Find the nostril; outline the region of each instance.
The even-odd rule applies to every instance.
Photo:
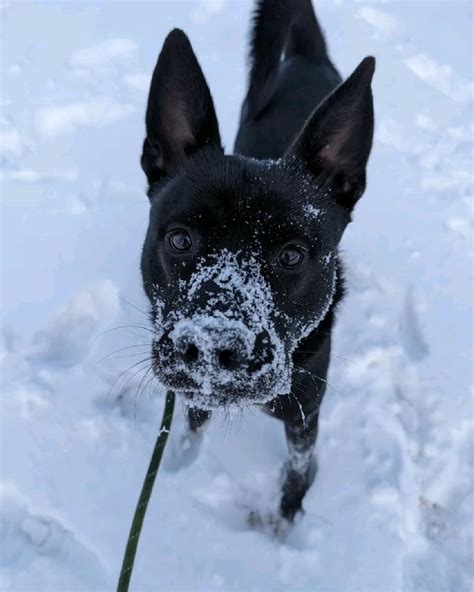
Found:
[[[259,372],[264,366],[271,365],[275,357],[271,342],[267,333],[264,331],[258,335],[254,346],[249,365],[247,369],[249,373]]]
[[[238,357],[234,351],[229,349],[223,349],[218,354],[218,360],[221,367],[227,370],[232,370],[236,369],[239,365]]]
[[[195,362],[198,358],[199,356],[199,351],[196,345],[194,344],[189,344],[185,351],[181,354],[182,358],[184,362],[189,363]]]

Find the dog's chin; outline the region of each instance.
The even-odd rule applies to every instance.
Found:
[[[276,397],[275,392],[260,393],[257,397],[249,391],[236,390],[231,392],[227,391],[223,392],[216,387],[211,392],[195,390],[197,391],[176,391],[178,395],[182,397],[183,401],[190,406],[205,410],[240,408],[262,405]]]
[[[210,393],[197,390],[195,391],[178,391],[178,393],[187,404],[204,410],[209,410],[233,407],[241,407],[250,404],[245,393],[236,392],[232,394],[219,392],[216,388]]]
[[[234,383],[230,382],[223,384],[198,384],[188,376],[174,374],[172,375],[157,375],[158,380],[165,389],[172,390],[189,405],[198,408],[208,410],[236,407],[240,408],[258,405],[264,405],[279,395],[286,394],[289,390],[288,386],[289,382],[283,378],[271,377],[260,377],[260,380],[246,382],[240,380],[238,386]]]

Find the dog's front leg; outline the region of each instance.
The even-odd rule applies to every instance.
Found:
[[[187,414],[187,424],[181,438],[181,442],[182,454],[186,457],[190,457],[189,460],[191,462],[197,457],[202,443],[205,426],[208,422],[211,416],[211,411],[199,409],[200,408],[190,407]],[[184,463],[189,465],[189,462]]]
[[[211,411],[203,410],[193,407],[189,407],[187,416],[189,431],[193,433],[201,432],[204,428],[205,423],[210,419],[211,415]]]
[[[289,455],[283,470],[283,479],[280,512],[283,518],[291,522],[297,513],[302,510],[302,501],[313,481],[316,473],[317,467],[314,451],[318,430],[318,410],[298,419],[285,420],[285,429],[288,445]]]
[[[190,407],[187,412],[186,422],[183,430],[172,436],[165,460],[165,466],[168,471],[177,471],[188,466],[194,462],[198,456],[202,444],[204,428],[211,416],[211,412],[192,407]]]
[[[317,465],[314,452],[318,431],[319,410],[326,388],[326,378],[329,364],[331,344],[330,336],[325,335],[321,337],[316,334],[309,337],[301,346],[294,356],[295,369],[293,377],[292,394],[279,398],[279,403],[273,405],[274,414],[284,422],[289,454],[283,470],[283,478],[280,508],[281,516],[291,522],[297,513],[302,510],[302,501],[316,475]]]

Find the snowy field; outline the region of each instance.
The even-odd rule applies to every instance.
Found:
[[[472,36],[473,4],[461,1],[360,2],[320,0],[315,3],[335,63],[346,76],[366,54],[378,57],[375,79],[376,138],[369,168],[369,185],[343,241],[350,291],[339,316],[318,445],[319,474],[305,501],[306,513],[283,543],[250,528],[245,521],[249,507],[265,508],[273,496],[286,449],[282,424],[258,413],[214,418],[195,463],[179,472],[162,470],[149,508],[131,590],[173,591],[460,592],[473,590],[473,507],[472,273],[473,267],[472,137],[473,131]],[[213,92],[225,145],[231,150],[245,84],[245,53],[251,1],[226,0],[149,2],[25,2],[2,2],[1,213],[2,299],[1,512],[1,590],[31,591],[114,590],[134,509],[157,433],[163,401],[144,378],[149,339],[138,265],[148,214],[144,176],[139,167],[146,96],[153,66],[166,33],[176,25],[188,32]],[[177,434],[184,419],[179,405],[174,427]]]

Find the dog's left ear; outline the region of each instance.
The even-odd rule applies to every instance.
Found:
[[[330,182],[335,188],[338,201],[350,211],[364,192],[366,181],[366,167],[372,144],[374,124],[373,99],[371,89],[371,82],[375,68],[375,58],[367,57],[359,65],[350,77],[335,90],[312,114],[287,154],[287,158],[294,157],[303,162],[305,167],[324,184]]]
[[[150,185],[173,173],[184,161],[197,151],[206,146],[212,146],[222,151],[217,119],[210,91],[188,38],[182,30],[174,29],[168,36],[165,41],[152,77],[146,116],[146,133],[141,160],[141,164]]]

